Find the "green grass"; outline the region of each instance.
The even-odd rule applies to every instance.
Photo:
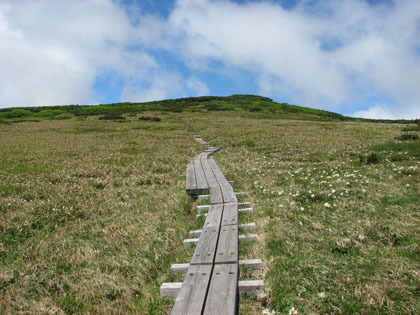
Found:
[[[419,141],[398,141],[403,125],[386,123],[374,124],[343,120],[337,116],[275,103],[268,99],[248,96],[233,96],[229,98],[194,98],[133,105],[73,106],[64,110],[71,119],[42,119],[36,122],[25,121],[33,115],[2,119],[8,123],[0,124],[0,300],[0,313],[168,314],[174,300],[158,297],[161,282],[182,281],[182,276],[169,273],[170,264],[190,261],[193,248],[184,249],[182,243],[189,230],[202,228],[204,217],[195,220],[195,201],[186,196],[184,175],[187,162],[203,148],[191,136],[196,132],[212,144],[225,149],[213,156],[229,180],[235,180],[235,190],[248,193],[239,201],[251,201],[255,214],[240,214],[240,223],[257,222],[259,243],[241,243],[240,259],[263,258],[266,297],[258,301],[251,295],[241,296],[240,314],[259,314],[264,308],[282,315],[293,307],[301,313],[392,314],[419,313],[420,219],[418,208],[420,201]],[[125,117],[125,123],[97,118],[116,109]],[[248,271],[241,271],[241,279],[259,278]],[[142,110],[155,104],[160,109],[150,112]],[[379,158],[375,163],[367,163],[373,153]],[[196,130],[192,131],[176,119],[181,119]],[[39,108],[29,112],[38,114],[44,110]],[[138,120],[137,111],[146,119]]]
[[[126,103],[103,104],[94,106],[86,105],[75,105],[59,106],[37,107],[15,108],[0,109],[0,123],[6,123],[21,122],[33,118],[50,119],[68,119],[75,115],[79,117],[94,116],[100,115],[99,120],[110,120],[122,122],[126,121],[126,117],[136,117],[136,115],[148,111],[160,112],[162,114],[186,112],[198,112],[202,113],[226,111],[233,111],[246,117],[249,113],[253,113],[255,118],[265,119],[269,118],[332,121],[356,121],[379,122],[396,122],[409,123],[414,121],[405,121],[369,120],[344,116],[339,114],[327,111],[283,103],[274,102],[270,99],[265,97],[253,95],[234,95],[226,97],[207,96],[165,100],[141,103]],[[142,115],[139,119],[157,121],[161,118],[154,115],[146,116]],[[328,128],[334,128],[334,125],[328,125]],[[412,128],[411,125],[406,128]]]
[[[420,172],[417,152],[418,141],[396,143],[394,139],[400,134],[401,125],[345,122],[335,123],[262,119],[253,113],[235,120],[235,114],[224,113],[223,117],[210,115],[201,120],[193,116],[187,121],[196,128],[198,133],[213,144],[225,149],[215,156],[223,170],[232,175],[247,193],[247,201],[251,201],[255,212],[250,218],[240,217],[242,223],[256,221],[261,242],[257,245],[241,244],[240,256],[250,258],[263,258],[268,296],[260,302],[248,297],[241,299],[241,314],[255,314],[266,308],[279,314],[287,313],[293,307],[303,314],[342,313],[346,314],[363,313],[397,314],[419,312],[419,256],[419,239],[420,217],[418,213]]]

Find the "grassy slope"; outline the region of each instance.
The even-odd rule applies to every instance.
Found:
[[[125,313],[158,314],[167,312],[172,301],[158,299],[160,282],[181,280],[169,274],[170,263],[190,261],[191,253],[181,247],[189,229],[199,228],[203,222],[194,222],[191,212],[192,202],[185,194],[183,173],[188,160],[201,149],[188,130],[173,118],[177,116],[195,127],[204,138],[226,149],[216,156],[220,165],[238,184],[236,189],[245,190],[256,211],[255,215],[240,218],[242,222],[257,221],[261,242],[256,245],[241,245],[241,258],[264,258],[268,297],[260,303],[248,298],[241,299],[241,314],[253,314],[266,307],[285,314],[293,305],[302,313],[419,313],[420,285],[418,270],[420,258],[419,220],[419,141],[394,141],[401,133],[402,125],[343,122],[328,122],[283,120],[288,117],[317,120],[332,119],[303,112],[237,109],[225,112],[190,108],[182,113],[168,114],[156,112],[138,114],[149,116],[160,115],[162,122],[140,121],[131,116],[124,122],[98,120],[98,116],[74,117],[67,112],[58,114],[68,120],[46,120],[0,125],[0,313],[30,312],[35,313]],[[373,150],[378,151],[379,164],[366,164],[365,157]],[[16,116],[6,122],[23,119]],[[414,126],[408,126],[411,132],[417,132]],[[22,120],[35,120],[31,115]]]
[[[273,102],[270,98],[252,95],[234,95],[226,97],[216,97],[208,96],[166,100],[142,103],[121,103],[98,105],[97,106],[79,105],[15,108],[0,109],[0,122],[6,123],[11,119],[17,121],[24,119],[65,119],[70,117],[70,114],[79,116],[100,115],[105,115],[105,118],[123,114],[134,114],[146,111],[187,112],[230,111],[234,111],[239,113],[248,112],[259,112],[261,116],[267,116],[288,119],[313,120],[340,121],[369,121],[350,117],[326,111],[282,103]]]
[[[135,121],[124,123],[99,121],[95,118],[83,121],[71,120],[58,120],[7,125],[0,125],[0,267],[0,314],[14,314],[20,312],[39,314],[50,313],[142,313],[155,314],[157,309],[164,311],[170,301],[158,299],[160,284],[163,278],[170,279],[169,268],[175,258],[188,259],[191,254],[182,249],[182,241],[191,225],[190,213],[192,201],[185,195],[183,174],[187,160],[201,149],[181,124],[166,118],[160,122]]]
[[[218,116],[210,114],[199,119],[192,115],[189,121],[205,139],[211,139],[213,144],[226,148],[217,157],[221,166],[247,192],[257,213],[246,221],[255,220],[259,228],[258,232],[262,240],[257,246],[242,246],[240,253],[243,258],[265,258],[265,278],[269,294],[263,305],[280,313],[287,313],[293,306],[302,314],[317,313],[379,313],[383,314],[420,313],[420,262],[420,216],[417,208],[420,203],[420,144],[418,140],[399,143],[394,138],[401,135],[401,125],[291,121],[268,119],[238,118],[233,115]],[[250,300],[241,300],[242,314],[255,313],[263,306]],[[379,157],[379,164],[366,164],[366,157],[370,155],[373,149]]]

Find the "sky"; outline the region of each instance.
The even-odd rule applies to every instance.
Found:
[[[402,118],[413,119],[420,118],[420,0],[414,0],[229,0],[32,0],[0,0],[0,107],[63,105],[68,104],[95,104],[130,101],[136,102],[193,96],[211,95],[254,94],[269,97],[276,101],[322,109],[357,117],[392,119]]]

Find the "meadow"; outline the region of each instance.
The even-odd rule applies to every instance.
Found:
[[[266,295],[261,299],[244,295],[240,301],[240,314],[288,314],[292,307],[300,314],[371,314],[415,314],[420,312],[420,213],[420,143],[414,135],[419,133],[416,125],[362,122],[326,116],[311,120],[306,110],[302,121],[298,116],[264,110],[220,111],[203,108],[197,111],[150,111],[113,113],[124,118],[98,119],[105,116],[64,113],[46,117],[8,117],[0,126],[0,313],[67,314],[168,314],[173,300],[158,297],[161,282],[179,281],[183,278],[169,273],[171,263],[189,262],[193,249],[184,249],[182,243],[189,230],[199,228],[202,222],[195,220],[197,202],[185,194],[185,171],[188,161],[203,149],[192,137],[195,131],[212,144],[225,149],[214,156],[218,164],[235,183],[234,189],[248,193],[242,200],[252,202],[254,214],[240,216],[241,222],[257,222],[259,243],[240,244],[240,259],[263,258]],[[180,123],[179,118],[193,127],[193,131]],[[256,278],[245,272],[241,278]]]

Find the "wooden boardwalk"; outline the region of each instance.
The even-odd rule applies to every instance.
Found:
[[[185,240],[184,245],[192,244],[196,245],[195,251],[189,264],[180,264],[172,266],[174,272],[181,272],[185,274],[184,283],[163,283],[161,289],[161,296],[170,295],[177,297],[171,314],[237,314],[239,290],[263,290],[263,281],[243,281],[239,284],[239,227],[238,223],[239,207],[236,195],[231,185],[213,159],[208,157],[213,153],[219,151],[219,148],[211,146],[199,136],[195,135],[195,139],[206,147],[203,153],[197,154],[187,167],[186,186],[187,193],[193,196],[209,193],[210,205],[201,208],[208,211],[202,230],[193,231],[189,234],[198,238]],[[242,261],[240,265],[246,265],[258,270],[262,264],[260,260]],[[255,229],[255,224],[241,225],[241,228]],[[247,240],[246,236],[242,236],[242,240]]]

